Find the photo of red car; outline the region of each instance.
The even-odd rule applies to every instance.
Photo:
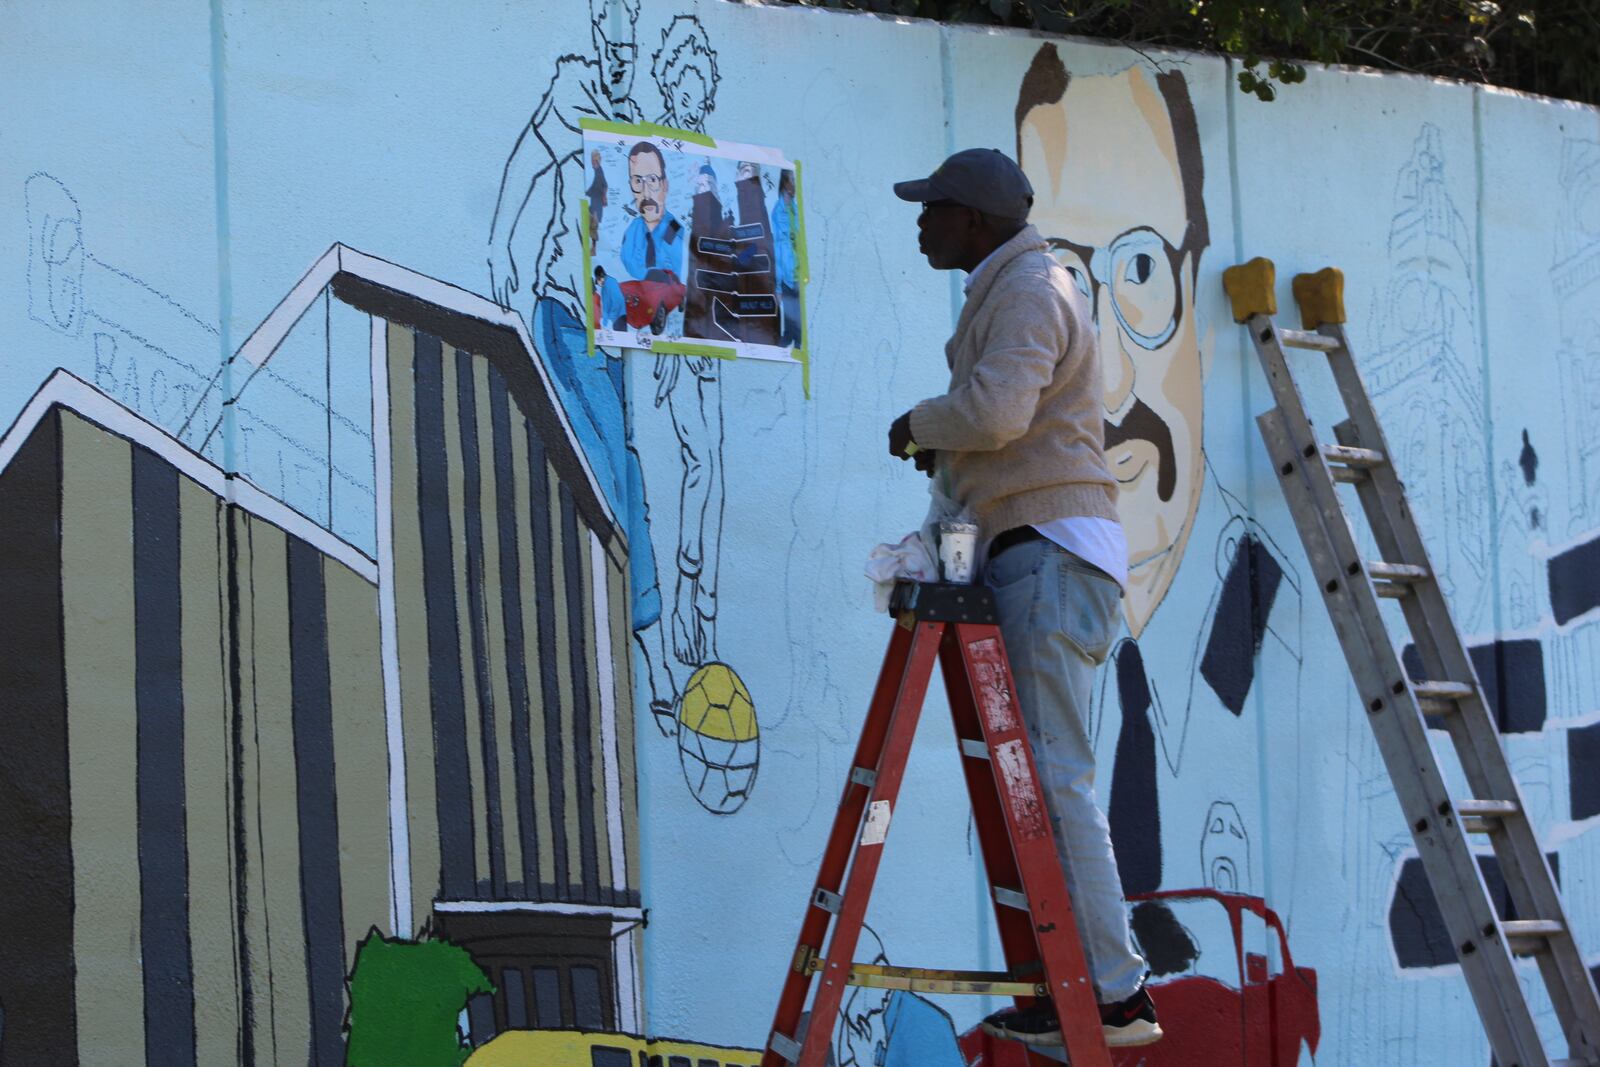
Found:
[[[606,328],[617,330],[649,327],[652,333],[658,335],[663,332],[669,314],[683,305],[687,289],[673,270],[650,270],[643,280],[621,282],[618,286],[623,297],[624,313],[608,323],[602,310],[602,295],[607,276],[603,269],[597,269],[593,299],[595,322]]]
[[[1152,980],[1149,986],[1165,1037],[1152,1045],[1111,1051],[1116,1067],[1292,1067],[1300,1062],[1302,1047],[1314,1055],[1320,1039],[1316,972],[1294,964],[1283,923],[1262,898],[1208,889],[1184,889],[1141,894],[1129,900],[1135,910],[1134,929],[1154,970],[1157,956],[1175,950],[1188,962],[1184,969]],[[1026,1048],[1019,1043],[995,1039],[976,1027],[962,1036],[961,1047],[970,1067],[1027,1067]],[[1265,949],[1274,937],[1282,963],[1281,973],[1269,974]],[[1161,946],[1143,944],[1157,932],[1169,942]]]

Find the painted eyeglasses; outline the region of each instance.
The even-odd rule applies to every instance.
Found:
[[[1138,346],[1156,350],[1170,340],[1182,319],[1180,274],[1183,250],[1176,248],[1152,228],[1140,227],[1125,231],[1104,248],[1076,244],[1063,238],[1047,238],[1050,248],[1089,303],[1098,326],[1100,288],[1109,284],[1112,309],[1124,334]]]

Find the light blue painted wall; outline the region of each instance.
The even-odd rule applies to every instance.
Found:
[[[1221,294],[1220,271],[1242,256],[1272,256],[1282,278],[1332,263],[1345,269],[1350,327],[1468,641],[1538,640],[1549,721],[1506,742],[1560,871],[1581,944],[1600,947],[1600,842],[1571,808],[1571,786],[1600,769],[1569,764],[1569,737],[1600,719],[1600,650],[1592,612],[1557,626],[1549,601],[1546,560],[1600,531],[1600,465],[1589,426],[1598,399],[1594,284],[1580,265],[1600,253],[1600,112],[1512,93],[1360,71],[1318,70],[1267,106],[1236,92],[1228,60],[1061,40],[1059,55],[1079,86],[1137,67],[1182,71],[1198,124],[1210,242],[1200,261],[1192,314],[1204,373],[1204,478],[1180,568],[1140,640],[1163,710],[1156,737],[1163,889],[1206,886],[1216,857],[1204,831],[1218,801],[1249,836],[1233,858],[1240,890],[1264,897],[1286,924],[1295,963],[1318,971],[1322,1063],[1487,1064],[1488,1050],[1457,972],[1400,967],[1388,924],[1395,879],[1412,847],[1253,424],[1267,392]],[[761,727],[761,770],[752,798],[734,815],[709,814],[687,789],[677,744],[651,725],[642,669],[636,702],[644,901],[644,994],[650,1034],[759,1047],[888,632],[860,572],[869,549],[916,526],[925,508],[924,479],[882,452],[888,420],[945,383],[940,354],[959,292],[915,253],[914,208],[892,198],[890,182],[927,173],[952,146],[1013,147],[1018,82],[1046,37],[708,0],[643,1],[632,95],[646,119],[663,115],[649,60],[674,14],[696,15],[715,50],[721,79],[705,129],[718,138],[777,146],[804,165],[813,397],[804,398],[798,369],[742,362],[721,368],[725,479],[715,650],[750,686]],[[10,3],[0,13],[0,151],[0,422],[8,422],[53,369],[63,366],[174,433],[203,383],[335,240],[476,293],[488,294],[487,239],[505,159],[565,53],[594,53],[584,5],[463,2],[446,14],[418,4],[254,4],[218,0],[224,65],[214,70],[206,8]],[[888,959],[908,965],[995,965],[951,737],[931,707],[914,752],[870,921]],[[362,488],[365,322],[331,315],[332,350],[355,353],[325,380],[317,323],[277,367],[284,390],[243,419],[233,441],[241,471],[311,515],[327,508],[327,464],[336,466],[334,529],[361,546],[372,521]],[[1206,622],[1241,530],[1265,540],[1286,573],[1254,683],[1238,717],[1192,680]],[[655,397],[654,359],[629,355],[627,368],[669,624],[681,470],[674,428]],[[330,445],[295,383],[329,389],[351,426]],[[1108,795],[1121,724],[1114,698],[1096,719]],[[225,85],[226,157],[217,159],[212,101]],[[63,262],[47,265],[38,220],[48,212]],[[945,1004],[962,1032],[991,1004]],[[1138,178],[1092,193],[1126,209]],[[1525,431],[1539,461],[1531,486],[1519,466]],[[1116,164],[1119,143],[1073,145]],[[1313,405],[1331,413],[1332,388],[1311,389]],[[226,211],[217,211],[218,164],[226,169]]]

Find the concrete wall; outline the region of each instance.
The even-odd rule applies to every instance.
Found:
[[[630,535],[632,702],[618,701],[638,761],[616,827],[637,817],[638,869],[629,882],[649,911],[641,951],[617,954],[603,971],[608,1010],[575,1025],[759,1050],[887,636],[861,567],[874,543],[897,539],[922,519],[926,482],[884,456],[887,423],[917,400],[940,391],[960,280],[932,273],[915,249],[914,208],[892,198],[890,183],[925,174],[952,149],[982,144],[1017,151],[1040,193],[1034,221],[1094,265],[1134,265],[1120,308],[1095,287],[1108,405],[1135,576],[1091,725],[1128,891],[1216,889],[1263,899],[1285,928],[1294,966],[1316,971],[1315,1012],[1279,1007],[1321,1063],[1483,1064],[1490,1058],[1447,941],[1410,859],[1416,854],[1253,423],[1270,402],[1252,352],[1223,300],[1225,266],[1265,254],[1287,277],[1333,263],[1346,271],[1350,333],[1465,635],[1498,705],[1509,753],[1546,846],[1555,857],[1580,944],[1600,948],[1600,453],[1588,431],[1600,354],[1600,113],[1563,102],[1373,72],[1320,70],[1269,105],[1236,92],[1234,64],[1103,44],[710,0],[498,4],[471,0],[445,14],[418,4],[9,5],[0,14],[0,423],[60,368],[372,562],[382,586],[382,452],[374,450],[368,309],[338,291],[285,325],[269,363],[231,359],[235,351],[336,241],[467,293],[504,299],[514,317],[439,286],[418,298],[526,327],[527,353],[562,412],[550,432],[578,442],[594,465],[636,451],[648,522],[635,498],[605,501]],[[702,369],[637,353],[620,356],[628,399],[625,431],[587,405],[574,368],[587,358],[540,340],[538,242],[569,225],[585,182],[568,118],[586,110],[777,147],[803,164],[811,397],[796,367],[741,361]],[[999,965],[951,741],[936,709],[919,735],[860,956],[876,951],[897,965]],[[1213,900],[1147,910],[1137,922],[1163,985],[1205,975],[1233,992],[1239,1025],[1189,1020],[1181,994],[1156,992],[1180,1063],[1237,1063],[1236,1032],[1268,1025],[1248,1003],[1224,912]],[[940,1011],[860,993],[836,1042],[840,1065],[955,1057],[954,1032],[967,1032],[994,1003],[939,1000]],[[741,721],[739,766],[707,773],[703,738],[684,728],[679,696],[708,664],[725,664],[743,681],[754,712]],[[19,859],[60,825],[0,820],[6,854]],[[1293,980],[1275,934],[1260,920],[1244,925],[1247,950]],[[527,948],[530,990],[540,967],[575,980],[560,947]],[[643,913],[622,899],[599,915],[631,943]],[[532,137],[550,157],[531,171],[508,165]],[[661,606],[652,621],[641,558],[653,560]],[[26,715],[29,694],[0,694],[0,716]],[[1335,396],[1326,383],[1310,390],[1326,426]],[[528,900],[542,923],[576,905]],[[83,1062],[127,1061],[81,1048]]]

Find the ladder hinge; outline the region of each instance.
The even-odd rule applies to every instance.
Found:
[[[808,976],[815,973],[819,968],[820,958],[817,949],[801,943],[797,950],[792,969],[796,973]]]

